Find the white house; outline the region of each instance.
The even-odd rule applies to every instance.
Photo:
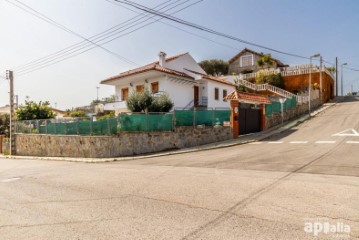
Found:
[[[168,93],[169,96],[174,103],[174,109],[189,109],[193,107],[212,108],[230,108],[229,101],[223,99],[235,89],[235,85],[227,80],[207,75],[205,71],[200,66],[189,53],[186,53],[166,58],[166,53],[160,51],[159,56],[159,61],[125,72],[101,81],[101,84],[111,85],[115,86],[116,96],[116,102],[105,104],[105,110],[116,110],[116,113],[128,111],[126,104],[126,99],[131,91],[143,91],[146,87],[154,94]]]

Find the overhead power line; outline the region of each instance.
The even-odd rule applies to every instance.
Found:
[[[55,21],[46,16],[38,11],[23,3],[17,0],[12,0],[16,2],[16,3],[12,2],[9,0],[4,0],[11,4],[36,17],[54,26],[65,31],[78,37],[100,48],[108,53],[113,55],[122,60],[130,64],[134,65],[138,65],[138,64],[114,52],[104,47],[99,45],[85,37],[78,33]]]
[[[256,47],[281,54],[299,58],[306,59],[311,59],[308,57],[304,56],[279,50],[269,47],[252,42],[244,40],[234,36],[217,31],[197,24],[189,22],[184,20],[167,14],[147,7],[143,5],[127,0],[112,0],[114,1],[131,6],[142,11],[150,13],[157,16],[161,16],[161,17],[177,23],[209,33],[229,39]],[[359,69],[356,69],[347,67],[345,68],[354,71],[359,71]],[[329,64],[334,65],[334,64],[328,61],[323,61]]]
[[[34,69],[34,67],[38,67],[60,58],[67,56],[74,53],[79,50],[83,49],[88,46],[89,46],[88,42],[84,41],[77,43],[51,54],[40,58],[21,66],[15,68],[16,72],[23,71],[27,71],[30,69]],[[96,40],[100,37],[105,36],[110,33],[120,30],[124,27],[128,25],[128,23],[134,23],[143,18],[144,17],[138,18],[145,13],[141,13],[141,14],[121,23],[114,26],[91,37],[89,38],[93,41]],[[171,2],[171,0],[160,4],[155,7],[157,7],[163,5],[164,3]],[[167,7],[169,5],[167,5],[163,7]],[[135,20],[137,21],[132,21]]]
[[[77,44],[73,45],[68,48],[64,49],[67,54],[72,54],[72,55],[66,57],[58,60],[56,60],[60,57],[64,57],[63,55],[61,56],[56,56],[63,53],[62,51],[59,51],[52,55],[53,56],[43,58],[36,60],[32,63],[28,64],[27,63],[25,67],[28,69],[20,69],[20,75],[23,75],[30,72],[35,71],[40,69],[54,64],[58,62],[63,61],[67,59],[88,51],[96,47],[96,46],[90,48],[74,54],[73,55],[74,51],[69,52],[67,51],[72,50],[73,47],[78,47]],[[113,38],[105,42],[101,42],[100,45],[104,44],[114,40],[120,37],[131,33],[137,30],[147,26],[159,20],[158,18],[157,20],[153,21],[134,30]],[[171,14],[173,14],[183,10],[201,1],[196,1],[198,2],[193,3],[182,8]],[[180,5],[184,3],[181,3],[181,4],[177,4],[177,5],[166,10],[167,11],[174,8]],[[106,38],[103,38],[99,40],[97,38],[96,43],[100,41],[106,40]],[[83,45],[80,46],[82,47],[76,49],[75,51],[78,51],[80,49],[84,49]],[[140,22],[139,24],[148,20],[148,17],[147,20]],[[130,26],[132,27],[138,25],[137,23],[136,25]],[[113,37],[114,34],[109,35]],[[151,16],[151,13],[147,15]],[[94,36],[98,37],[100,36],[96,35]],[[124,30],[131,28],[129,27]],[[188,0],[184,2],[188,2]],[[125,25],[126,26],[129,24]]]

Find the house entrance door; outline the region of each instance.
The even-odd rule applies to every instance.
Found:
[[[194,86],[194,105],[196,108],[199,104],[199,88],[198,86]]]

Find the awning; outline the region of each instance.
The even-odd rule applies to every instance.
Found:
[[[244,92],[238,91],[234,91],[230,94],[228,95],[223,99],[228,100],[237,100],[240,102],[252,104],[271,104],[271,102],[269,98],[265,96],[257,94]]]

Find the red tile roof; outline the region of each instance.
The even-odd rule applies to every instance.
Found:
[[[215,81],[229,85],[233,86],[237,86],[235,84],[223,79],[209,75],[203,74],[192,70],[186,69],[184,69],[195,74],[201,75],[202,77],[203,78],[209,80]]]
[[[259,103],[266,104],[271,104],[271,102],[269,98],[265,96],[257,94],[250,93],[237,91],[233,91],[233,92],[225,97],[226,100],[238,100],[241,102]]]
[[[154,70],[155,71],[163,72],[166,73],[182,77],[193,79],[193,78],[184,73],[167,68],[163,67],[159,65],[159,60],[155,62],[151,63],[144,66],[127,71],[111,77],[101,81],[101,84],[109,82],[113,80],[118,79],[136,74]],[[183,53],[165,59],[167,63],[187,54],[189,53]]]

